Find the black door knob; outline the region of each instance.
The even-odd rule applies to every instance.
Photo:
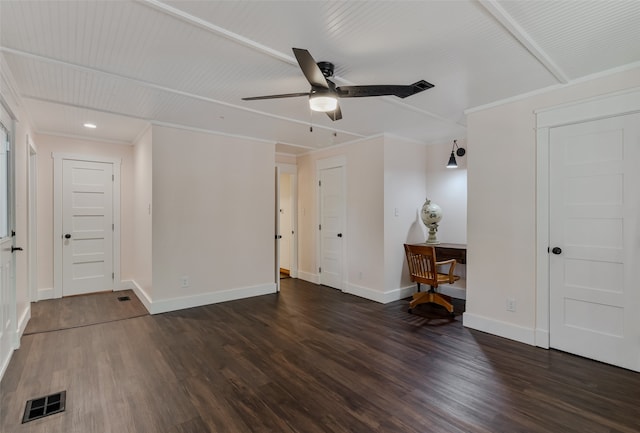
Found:
[[[338,233],[337,236],[337,237],[341,238],[342,237],[342,233]]]
[[[24,249],[20,247],[16,247],[12,246],[11,249],[12,254],[15,251],[21,251]]]
[[[562,249],[558,247],[555,247],[550,251],[554,254],[558,255],[562,253]]]
[[[71,234],[65,234],[64,237],[65,239],[69,239],[71,238]]]

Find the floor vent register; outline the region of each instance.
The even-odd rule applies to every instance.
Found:
[[[37,398],[27,401],[23,418],[22,423],[28,422],[65,411],[66,395],[66,391],[62,391],[57,393],[42,397]]]

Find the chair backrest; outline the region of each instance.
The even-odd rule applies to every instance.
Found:
[[[430,285],[434,288],[437,288],[438,284],[438,276],[436,266],[435,248],[433,246],[425,245],[412,245],[404,244],[411,281]]]

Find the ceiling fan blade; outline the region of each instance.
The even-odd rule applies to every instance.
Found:
[[[247,101],[252,100],[257,100],[272,99],[283,98],[296,97],[305,96],[309,96],[309,92],[300,92],[296,93],[283,94],[269,95],[263,96],[249,97],[243,98],[241,99]]]
[[[302,71],[310,84],[314,87],[324,88],[328,89],[329,85],[325,77],[310,53],[306,49],[292,48],[293,52]]]
[[[339,105],[338,104],[335,110],[330,112],[326,112],[330,119],[334,121],[342,119],[342,115],[341,110]]]
[[[424,80],[421,80],[410,85],[375,85],[353,86],[341,86],[335,89],[339,97],[366,97],[392,95],[402,98],[404,98],[434,87],[434,85]]]

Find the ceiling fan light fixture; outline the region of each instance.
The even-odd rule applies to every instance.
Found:
[[[330,112],[336,110],[337,106],[337,98],[333,96],[324,94],[312,94],[309,98],[309,103],[311,110],[321,112]]]

